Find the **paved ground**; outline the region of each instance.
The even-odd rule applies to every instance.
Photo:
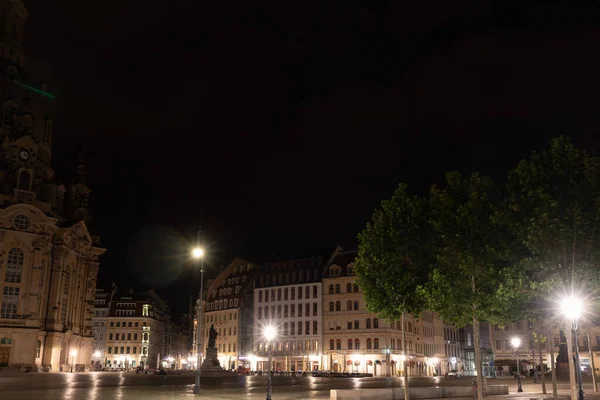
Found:
[[[0,400],[32,399],[39,400],[123,400],[146,399],[150,400],[183,399],[192,399],[193,376],[166,376],[138,375],[130,373],[32,373],[7,377],[0,375]],[[396,378],[307,378],[273,377],[273,400],[328,399],[330,389],[346,389],[396,387],[402,386],[402,379]],[[264,399],[266,391],[266,377],[253,377],[234,376],[224,379],[203,379],[204,398],[217,400]],[[530,380],[524,383],[524,393],[516,393],[516,384],[514,380],[490,380],[488,384],[509,384],[510,396],[489,396],[488,400],[525,400],[548,397],[541,393],[541,384],[532,384]],[[411,386],[465,386],[470,384],[470,379],[411,378]],[[561,380],[558,386],[560,400],[565,400],[568,396],[568,382]],[[591,382],[586,382],[585,388],[587,400],[600,400],[600,394],[592,392]],[[552,390],[549,381],[547,388],[550,399]]]

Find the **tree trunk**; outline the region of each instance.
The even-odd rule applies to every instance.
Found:
[[[407,343],[406,329],[405,320],[405,313],[402,313],[401,323],[402,327],[403,335],[403,341],[404,359],[403,363],[404,373],[404,400],[409,400],[409,394],[408,371],[408,364]]]
[[[481,351],[480,346],[480,335],[479,322],[476,314],[474,312],[473,317],[473,330],[474,342],[475,358],[476,366],[477,392],[477,396],[478,400],[482,400],[483,397],[482,388],[483,379],[482,372]],[[473,308],[475,309],[475,305]]]
[[[556,373],[555,362],[554,347],[552,335],[552,331],[545,322],[544,322],[548,339],[548,343],[550,356],[550,363],[552,378],[552,384],[553,400],[557,400],[557,386]]]
[[[547,347],[549,338],[546,335],[543,328],[543,324],[538,322],[537,324],[538,332],[538,343],[539,363],[541,376],[542,388],[543,394],[547,394],[546,384],[545,377],[545,367],[543,363],[542,344],[543,336],[546,336],[545,341]]]
[[[480,331],[479,322],[477,314],[477,307],[474,303],[472,306],[473,314],[473,325],[474,347],[475,353],[477,388],[477,396],[478,400],[482,400],[483,398],[482,385],[483,381],[482,372],[481,351],[480,346]],[[475,276],[471,276],[472,292],[475,292],[476,290]]]
[[[577,400],[577,384],[575,376],[574,356],[573,347],[573,338],[572,334],[571,321],[566,321],[566,328],[565,330],[566,334],[568,357],[569,373],[571,396],[571,400]]]

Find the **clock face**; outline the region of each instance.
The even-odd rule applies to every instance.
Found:
[[[25,150],[21,150],[19,153],[19,158],[23,161],[24,161],[28,160],[30,156],[29,152]]]

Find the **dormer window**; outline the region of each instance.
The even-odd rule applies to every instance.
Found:
[[[338,266],[333,266],[331,267],[330,268],[330,276],[339,276],[341,271],[341,268]]]
[[[347,271],[348,275],[353,275],[353,265],[351,264],[347,266]]]

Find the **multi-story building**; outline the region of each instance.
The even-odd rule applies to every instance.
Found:
[[[105,350],[103,356],[106,368],[123,368],[127,369],[139,367],[146,368],[169,367],[173,368],[176,359],[187,358],[187,353],[180,355],[170,353],[170,325],[167,304],[152,290],[141,292],[135,292],[130,290],[113,296],[107,321],[107,326]]]
[[[47,90],[45,85],[31,81],[25,67],[25,58],[20,43],[28,13],[21,0],[0,0],[0,74],[4,75],[0,82],[0,355],[0,366],[20,366],[34,369],[42,366],[53,371],[69,368],[72,362],[77,370],[85,370],[91,365],[93,332],[91,323],[99,257],[106,250],[98,247],[99,239],[88,232],[88,202],[90,190],[85,181],[85,169],[81,156],[72,164],[73,174],[63,174],[64,178],[55,178],[51,163],[51,149],[53,120],[52,105],[55,99]]]
[[[459,335],[458,329],[453,325],[444,323],[444,348],[446,372],[449,371],[460,371],[462,368],[462,360],[460,348]]]
[[[324,368],[325,370],[370,373],[377,375],[399,375],[402,370],[401,364],[405,358],[402,343],[402,327],[400,321],[392,322],[381,320],[375,315],[367,311],[362,293],[355,281],[354,264],[356,252],[340,252],[323,274],[323,314]],[[407,332],[407,351],[409,374],[413,376],[418,368],[417,336],[418,328],[413,315],[405,314],[405,328]]]
[[[117,287],[113,284],[111,288],[107,290],[101,289],[96,289],[96,293],[94,303],[94,315],[92,320],[94,336],[92,344],[92,362],[96,370],[101,369],[105,363],[104,353],[105,355],[108,322],[108,318],[110,311],[110,302],[117,291]]]
[[[255,359],[257,363],[251,369],[266,370],[268,363],[268,345],[262,332],[267,325],[277,328],[277,337],[271,344],[274,370],[291,371],[310,371],[323,368],[324,363],[323,342],[323,324],[322,285],[321,278],[324,271],[341,249],[337,248],[332,250],[318,251],[313,255],[265,264],[262,272],[257,278],[254,291],[254,319]]]
[[[203,333],[203,349],[207,345],[209,330],[212,325],[218,333],[216,344],[220,365],[225,369],[235,369],[246,364],[249,359],[251,338],[250,333],[252,329],[252,291],[255,277],[259,269],[258,266],[242,259],[236,258],[209,284],[206,294],[206,302],[204,306],[204,319],[202,329]]]

